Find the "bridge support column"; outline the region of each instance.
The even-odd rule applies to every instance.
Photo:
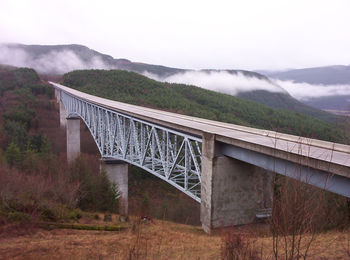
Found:
[[[103,170],[105,170],[108,178],[112,183],[115,183],[120,194],[119,203],[119,213],[122,215],[127,216],[128,214],[128,180],[129,164],[122,161],[116,160],[104,160],[102,164],[101,165]]]
[[[66,119],[67,123],[66,129],[67,143],[67,158],[68,164],[72,162],[79,156],[80,152],[80,119],[78,118],[68,118]]]
[[[54,92],[57,103],[61,102],[60,101],[60,91],[56,89],[54,89]]]
[[[211,134],[203,134],[202,153],[201,197],[201,220],[203,229],[209,234],[214,228],[253,223],[256,217],[256,211],[269,206],[270,197],[272,190],[272,182],[271,175],[262,169],[235,159],[220,155],[219,147],[216,147],[215,140],[215,136]]]
[[[59,106],[60,122],[60,126],[61,128],[65,128],[67,124],[67,115],[66,110],[64,106],[62,101],[59,101]]]

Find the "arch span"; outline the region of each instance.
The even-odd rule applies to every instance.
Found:
[[[166,181],[200,203],[201,181],[201,150],[202,142],[201,138],[170,129],[114,111],[76,97],[62,91],[60,95],[60,99],[66,109],[67,117],[80,117],[84,122],[92,135],[95,142],[103,159],[113,160],[121,160],[129,163],[141,168]]]

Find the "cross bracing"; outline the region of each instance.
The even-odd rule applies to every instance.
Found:
[[[200,203],[201,181],[201,160],[202,142],[201,138],[183,133],[142,120],[132,117],[86,101],[61,91],[60,97],[66,109],[68,117],[78,116],[84,121],[91,133],[103,159],[110,159],[121,160],[140,167],[171,184]]]

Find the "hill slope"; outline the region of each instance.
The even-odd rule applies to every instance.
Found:
[[[57,45],[29,45],[15,43],[11,44],[0,44],[0,64],[7,64],[15,66],[19,66],[30,67],[43,74],[61,74],[78,69],[118,69],[132,71],[139,73],[149,72],[163,78],[179,73],[183,73],[190,70],[168,67],[160,65],[156,65],[139,62],[133,62],[127,59],[116,59],[109,55],[104,54],[79,44]],[[258,79],[268,80],[267,77],[256,72],[241,70],[224,70],[233,74],[241,73],[246,76],[260,78]],[[215,71],[213,70],[202,70],[205,71]]]
[[[303,83],[316,84],[320,88],[327,88],[327,85],[334,85],[342,87],[338,85],[348,85],[348,88],[350,88],[350,66],[337,65],[335,66],[330,66],[310,68],[291,70],[281,72],[265,71],[263,73],[271,78],[275,78],[281,80],[291,80],[298,83]],[[316,108],[320,109],[341,110],[345,110],[350,111],[350,95],[346,94],[342,94],[336,93],[334,90],[329,92],[329,95],[318,97],[316,92],[315,97],[303,100],[303,103]]]
[[[142,63],[132,62],[126,59],[115,59],[111,56],[98,52],[85,46],[76,44],[64,45],[35,45],[13,44],[2,44],[0,47],[0,63],[18,66],[30,67],[43,74],[61,74],[78,69],[98,69],[110,69],[114,68],[133,71],[141,73],[147,71],[162,76],[164,76],[184,71],[180,69],[167,67],[159,65],[154,65]]]
[[[211,89],[221,92],[227,93],[222,89],[228,89],[225,85],[229,85],[229,91],[238,87],[241,91],[237,94],[242,98],[255,101],[274,108],[278,108],[289,109],[293,111],[310,115],[323,119],[336,121],[336,118],[324,112],[318,111],[307,106],[294,99],[279,86],[271,81],[265,76],[256,72],[241,70],[208,70],[194,71],[136,62],[125,59],[116,59],[109,55],[101,53],[82,45],[73,44],[69,45],[35,45],[13,44],[0,44],[0,63],[24,67],[30,67],[42,74],[61,74],[78,69],[118,69],[137,72],[143,74],[155,75],[159,80],[166,81],[170,77],[175,77],[179,80],[178,83],[185,83],[184,74],[190,72],[202,74],[194,76],[196,78],[207,74],[225,72],[234,77],[238,77],[245,82],[232,82],[232,78],[222,82],[216,77],[205,79],[214,83]],[[254,91],[261,89],[261,85],[269,85],[276,89],[280,89],[279,93],[271,91]],[[256,83],[245,84],[253,79]],[[198,85],[197,81],[190,84]],[[252,85],[256,84],[251,92]],[[228,93],[233,95],[238,95],[235,93]],[[278,97],[278,101],[276,103],[276,97]]]
[[[240,99],[232,96],[215,92],[192,86],[178,84],[162,83],[132,72],[114,70],[110,71],[100,70],[89,70],[87,71],[76,71],[65,74],[63,84],[91,94],[123,102],[175,112],[214,120],[260,128],[276,130],[287,133],[298,134],[309,137],[312,136],[326,140],[331,140],[334,135],[334,130],[332,124],[307,116],[280,109],[272,109],[257,103]],[[340,140],[341,138],[338,132],[336,139]]]
[[[336,65],[334,66],[330,66],[309,68],[290,70],[285,71],[281,72],[277,72],[271,71],[272,72],[265,71],[264,74],[270,77],[275,78],[282,80],[292,80],[296,82],[304,82],[312,84],[322,84],[326,85],[335,84],[350,84],[350,66]]]
[[[336,123],[334,122],[340,122],[344,120],[343,118],[333,115],[327,112],[320,110],[324,108],[321,106],[317,110],[317,106],[313,106],[314,103],[310,103],[311,99],[304,103],[300,102],[288,94],[287,93],[273,92],[269,92],[261,90],[255,90],[257,91],[246,92],[242,92],[237,95],[237,97],[257,102],[258,103],[263,104],[272,108],[277,108],[290,110],[299,113],[315,117],[324,121]],[[325,106],[328,107],[328,105]]]

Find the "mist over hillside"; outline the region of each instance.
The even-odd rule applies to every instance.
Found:
[[[246,72],[240,70],[232,71],[208,70],[202,70],[200,71],[188,71],[171,75],[167,77],[160,77],[154,74],[146,72],[142,74],[148,77],[162,82],[177,83],[198,86],[207,89],[231,95],[236,95],[241,92],[248,92],[256,90],[265,90],[269,92],[276,92],[287,93],[285,90],[264,76],[257,73],[248,75]]]
[[[105,69],[110,69],[117,68],[117,66],[113,64],[113,58],[110,56],[102,54],[83,46],[77,45],[54,45],[50,46],[40,45],[5,44],[4,44],[0,45],[0,63],[20,67],[30,67],[34,69],[39,73],[44,74],[63,74],[70,71],[80,69],[90,69],[94,68]]]
[[[73,44],[67,45],[27,45],[14,43],[16,44],[0,44],[0,63],[20,67],[29,67],[33,68],[38,72],[42,74],[63,74],[74,70],[85,69],[120,69],[138,72],[139,73],[146,71],[164,76],[182,71],[181,69],[171,68],[163,66],[132,62],[126,59],[115,59],[111,56],[101,53],[82,45]]]
[[[282,80],[292,80],[295,82],[299,83],[303,82],[311,84],[322,85],[348,84],[350,84],[350,66],[338,65],[330,66],[299,69],[293,69],[282,71],[263,71],[262,73],[270,77]]]
[[[339,96],[350,95],[350,88],[346,85],[341,86],[337,85],[324,87],[308,83],[300,83],[289,80],[271,79],[266,76],[256,72],[243,70],[187,70],[143,63],[135,62],[125,59],[116,59],[111,56],[96,51],[85,46],[75,44],[67,45],[35,45],[13,44],[0,44],[0,64],[5,64],[20,67],[29,67],[33,68],[40,74],[60,75],[74,70],[89,69],[118,69],[136,72],[158,81],[199,86],[203,88],[220,92],[259,102],[269,106],[290,109],[295,111],[302,112],[311,110],[301,103],[294,99],[295,98],[302,102],[315,107],[323,109],[335,109],[335,103],[338,109],[342,109],[347,106],[348,98],[343,98],[341,102],[327,102],[327,96]],[[318,102],[318,98],[322,98],[325,102]],[[312,111],[313,116],[320,113]],[[264,71],[267,75],[271,75],[268,72]]]
[[[35,45],[13,44],[2,44],[0,47],[0,63],[20,67],[29,67],[34,68],[39,74],[63,74],[74,70],[87,69],[120,69],[139,73],[156,80],[165,82],[182,83],[192,85],[196,85],[205,88],[233,95],[243,92],[258,90],[265,90],[271,92],[287,92],[263,75],[255,72],[242,70],[202,70],[198,71],[192,70],[186,70],[142,63],[132,62],[126,59],[114,59],[113,57],[101,53],[84,46],[75,44],[69,45]]]
[[[350,111],[350,66],[338,65],[330,66],[310,68],[300,69],[294,69],[283,71],[258,71],[273,79],[278,84],[288,91],[291,95],[304,103],[317,108],[322,109],[347,110]]]
[[[242,70],[186,70],[142,63],[132,62],[126,59],[117,59],[80,45],[34,45],[12,44],[2,44],[0,47],[0,63],[20,67],[29,67],[33,68],[41,74],[63,74],[74,70],[89,69],[103,69],[107,70],[114,69],[118,69],[136,72],[158,81],[193,85],[212,90],[232,95],[236,95],[242,92],[248,92],[258,90],[263,90],[268,91],[265,93],[275,92],[286,93],[286,91],[263,75],[255,72]]]

